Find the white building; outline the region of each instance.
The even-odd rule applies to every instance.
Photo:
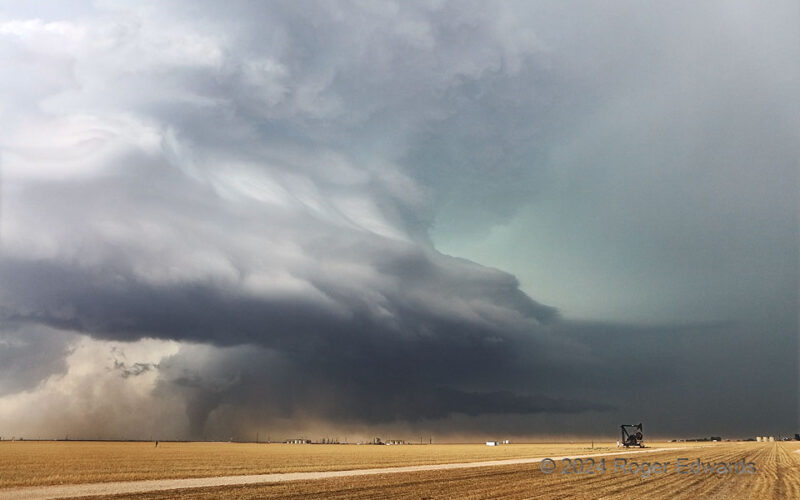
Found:
[[[499,443],[496,441],[486,441],[486,445],[489,446],[498,446]]]

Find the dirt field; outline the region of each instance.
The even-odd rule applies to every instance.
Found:
[[[607,451],[618,451],[613,443],[595,443],[593,449],[589,443],[563,444],[517,444],[489,447],[482,444],[377,446],[365,445],[313,445],[210,443],[162,443],[156,448],[153,443],[111,442],[60,442],[2,441],[0,445],[0,488],[27,486],[196,477],[355,469],[534,457],[575,455]],[[677,444],[649,443],[652,447],[673,446]]]
[[[183,498],[191,500],[232,499],[240,500],[325,498],[340,499],[396,498],[417,499],[457,498],[462,499],[502,498],[595,499],[686,499],[707,498],[730,499],[777,499],[800,498],[800,443],[726,444],[711,447],[684,449],[630,457],[631,462],[670,462],[674,465],[678,457],[704,461],[736,462],[744,459],[755,464],[755,474],[678,474],[673,470],[645,477],[641,474],[625,474],[609,470],[604,474],[586,475],[562,474],[560,468],[550,475],[543,474],[537,464],[478,468],[449,471],[434,471],[281,483],[277,484],[182,490],[144,494],[101,497],[93,497],[97,500],[149,500]],[[610,456],[606,465],[613,464]]]
[[[606,472],[602,474],[562,474],[563,465],[550,475],[542,473],[538,464],[519,464],[452,470],[423,471],[261,484],[212,487],[97,497],[92,498],[147,499],[188,498],[192,499],[323,498],[633,498],[800,498],[800,442],[784,443],[716,443],[703,445],[676,443],[671,446],[689,447],[628,456],[629,460],[640,463],[671,462],[673,468],[665,473],[624,473],[614,470],[616,455],[606,457]],[[258,445],[224,443],[162,443],[156,450],[151,443],[51,443],[17,442],[0,445],[0,476],[5,484],[0,490],[15,486],[66,484],[142,479],[203,477],[285,472],[347,470],[367,468],[552,456],[567,456],[619,452],[610,445],[590,449],[588,444],[555,444],[511,445],[494,448],[481,445],[388,446]],[[674,468],[678,457],[706,462],[754,462],[754,474],[717,473],[677,474]]]

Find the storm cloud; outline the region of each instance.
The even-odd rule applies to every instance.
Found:
[[[677,5],[670,12],[624,4],[600,13],[591,4],[282,2],[217,4],[211,2],[137,3],[97,2],[70,6],[5,4],[0,12],[1,119],[2,211],[0,217],[0,398],[6,398],[2,418],[20,433],[99,433],[103,437],[170,432],[161,438],[227,438],[266,428],[287,434],[317,428],[371,434],[371,429],[425,430],[464,436],[487,428],[520,435],[612,432],[621,421],[648,419],[661,433],[752,432],[757,423],[776,433],[797,424],[797,98],[787,82],[797,75],[797,35],[785,21],[797,7],[784,5],[785,14],[755,12],[741,4]],[[765,405],[774,408],[767,422],[757,422]],[[146,407],[138,420],[124,410]],[[42,406],[36,421],[23,417]]]

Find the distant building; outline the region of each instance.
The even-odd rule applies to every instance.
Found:
[[[486,441],[486,445],[489,446],[498,446],[499,443],[496,441]]]
[[[285,441],[285,443],[290,444],[310,444],[312,440],[308,439],[290,439]]]
[[[502,444],[510,444],[510,440],[506,439],[507,440],[504,440],[503,439]]]
[[[401,445],[405,444],[405,441],[404,440],[394,439],[390,439],[385,442],[386,445]]]

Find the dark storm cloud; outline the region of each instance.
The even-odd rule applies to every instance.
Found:
[[[611,252],[624,266],[663,268],[664,282],[692,261],[710,226],[719,230],[709,274],[698,290],[718,289],[741,259],[723,251],[741,230],[725,216],[748,180],[767,196],[772,185],[755,174],[731,176],[714,160],[704,181],[688,170],[665,176],[676,194],[698,184],[698,200],[718,193],[705,217],[648,187],[647,179],[672,157],[671,140],[693,161],[719,159],[675,131],[692,118],[693,105],[649,107],[664,91],[675,93],[670,54],[686,55],[671,44],[691,8],[628,23],[589,4],[573,7],[551,4],[289,2],[130,4],[106,2],[71,19],[57,9],[38,15],[8,7],[0,18],[1,91],[16,98],[0,103],[3,186],[0,316],[11,340],[1,352],[5,393],[19,392],[64,369],[68,336],[36,336],[37,329],[60,329],[127,343],[150,338],[178,340],[181,350],[157,363],[115,358],[108,372],[126,380],[158,375],[155,397],[185,401],[190,437],[221,436],[268,420],[321,421],[343,425],[462,420],[460,430],[470,431],[490,418],[516,433],[558,429],[562,418],[576,429],[609,429],[633,413],[674,431],[697,428],[736,398],[754,401],[761,387],[774,387],[725,429],[742,431],[765,403],[797,397],[774,383],[791,372],[796,318],[785,314],[790,292],[777,307],[760,280],[753,298],[739,293],[733,309],[753,311],[745,322],[674,320],[657,327],[570,321],[524,294],[516,278],[507,273],[439,253],[429,239],[429,229],[471,241],[517,214],[532,200],[562,200],[545,232],[519,231],[521,240],[542,241],[552,231],[594,256],[610,250],[581,239],[596,232],[619,244]],[[747,118],[775,108],[782,88],[746,78],[724,88],[736,95],[755,89],[774,90],[736,112],[724,111],[726,99],[702,107],[710,130],[734,121],[719,137],[768,137],[765,158],[783,159],[787,132],[748,135]],[[758,221],[781,258],[797,254],[785,244],[790,225],[775,217],[770,204],[741,219]],[[603,293],[575,293],[600,305],[619,285],[592,267],[573,279],[604,281]],[[649,118],[667,109],[687,114],[643,128],[637,109]],[[607,133],[622,124],[627,137],[669,137],[666,143],[641,139],[635,147]],[[736,6],[705,11],[702,20],[726,12],[734,29],[739,14]],[[655,235],[650,250],[660,265],[641,257],[641,234]],[[679,232],[669,213],[703,223]],[[621,190],[656,204],[617,203]],[[725,158],[735,160],[754,148],[742,141]],[[639,151],[652,152],[662,160],[642,169]],[[731,95],[704,88],[693,97],[699,106],[709,94]],[[503,249],[525,261],[525,244]],[[682,301],[704,300],[683,284]],[[789,289],[793,270],[788,267],[778,289]],[[771,180],[788,166],[765,166]],[[773,420],[785,424],[793,415],[781,409]],[[767,373],[755,359],[772,359],[772,373]],[[530,261],[523,266],[547,270],[547,261]],[[755,267],[751,275],[771,275],[772,267]],[[704,63],[692,60],[687,75]]]
[[[18,261],[5,263],[0,272],[4,285],[5,318],[10,321],[35,322],[92,334],[100,339],[127,340],[150,337],[225,345],[249,344],[279,352],[287,370],[277,380],[293,379],[290,394],[271,384],[276,373],[238,374],[218,390],[219,379],[177,377],[173,382],[177,387],[194,387],[188,412],[195,429],[201,429],[207,414],[225,401],[245,406],[255,402],[248,399],[271,386],[270,401],[289,398],[282,406],[323,418],[375,422],[443,417],[452,414],[570,412],[609,408],[606,404],[547,396],[548,386],[538,383],[532,396],[494,388],[508,386],[508,379],[537,377],[536,364],[525,368],[514,351],[523,348],[531,357],[545,359],[553,343],[538,336],[555,318],[554,311],[523,296],[512,277],[456,259],[425,255],[418,251],[390,256],[391,248],[375,253],[372,269],[379,270],[388,288],[370,291],[380,296],[380,303],[372,303],[335,283],[310,282],[337,302],[333,311],[303,299],[246,297],[235,288],[198,284],[152,286],[121,275],[117,268],[112,280],[107,274]],[[332,407],[316,402],[322,389],[340,398],[340,406]],[[137,365],[114,364],[124,375],[137,374]],[[239,359],[234,365],[260,365],[255,359]]]
[[[433,384],[445,384],[453,378],[440,364],[453,362],[453,357],[442,354],[435,357],[440,366],[425,366],[429,359],[418,362],[410,359],[400,362],[396,354],[386,351],[395,346],[388,344],[366,358],[328,347],[324,353],[307,353],[289,358],[282,353],[250,346],[247,350],[233,349],[215,357],[210,365],[200,366],[192,357],[191,351],[181,353],[161,362],[161,391],[164,395],[179,396],[187,401],[187,412],[194,436],[222,436],[243,431],[247,421],[269,426],[273,420],[295,419],[298,427],[307,421],[322,421],[338,426],[417,423],[440,419],[456,414],[469,415],[494,415],[551,413],[571,414],[594,410],[610,410],[608,405],[545,395],[520,395],[509,390],[481,391],[462,390]],[[485,386],[487,370],[475,369],[471,375],[460,366],[454,364],[449,370],[460,376],[459,385],[467,385],[479,378]],[[213,426],[213,413],[226,411],[227,421]],[[436,346],[420,344],[416,353],[406,348],[402,355],[414,354]],[[411,368],[422,372],[410,375]],[[354,368],[354,364],[368,365]]]
[[[0,395],[12,394],[32,389],[49,377],[64,372],[67,368],[64,358],[69,352],[71,343],[74,339],[74,335],[56,331],[40,325],[4,323],[4,327],[0,333]]]

